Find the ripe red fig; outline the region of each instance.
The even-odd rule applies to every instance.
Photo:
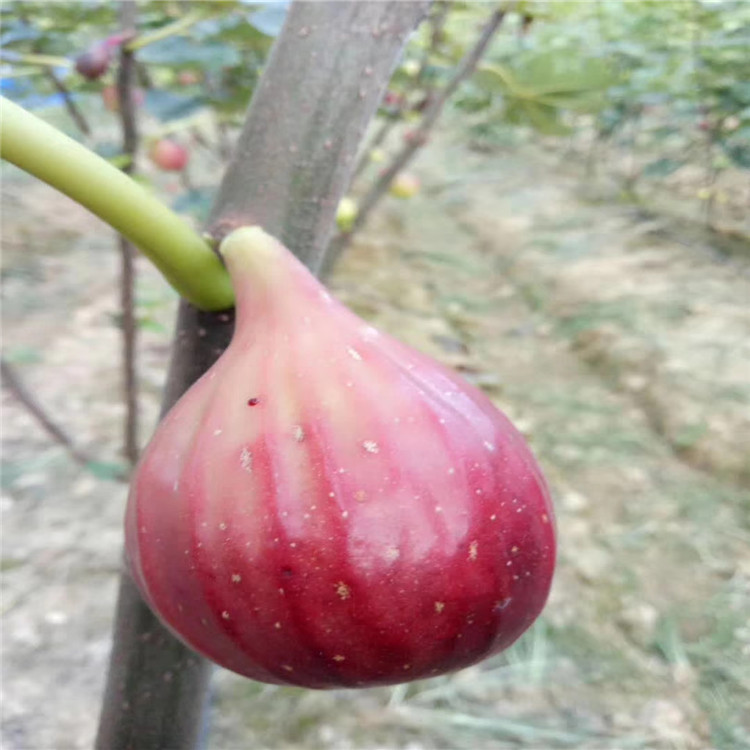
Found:
[[[186,148],[171,139],[163,138],[154,142],[149,149],[149,157],[153,163],[161,169],[167,171],[180,171],[185,168],[189,160],[189,153]]]
[[[108,70],[112,58],[111,45],[106,41],[96,44],[78,56],[75,61],[75,68],[78,73],[89,80],[95,80],[99,78]]]
[[[126,548],[133,576],[153,610],[189,646],[229,669],[256,680],[317,688],[373,686],[428,677],[470,665],[509,646],[530,626],[545,605],[554,568],[555,536],[551,503],[544,478],[523,438],[483,394],[443,366],[369,326],[332,298],[301,263],[260,228],[238,228],[220,245],[237,293],[237,325],[231,345],[214,366],[182,397],[159,426],[135,473],[126,515]]]

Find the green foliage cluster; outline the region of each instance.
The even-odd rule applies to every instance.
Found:
[[[490,58],[463,93],[459,106],[473,114],[472,133],[484,137],[500,136],[508,125],[523,125],[545,136],[568,136],[587,128],[600,140],[631,146],[634,138],[659,156],[644,168],[644,176],[664,177],[688,163],[706,162],[705,153],[710,152],[709,167],[713,170],[750,167],[750,4],[742,0],[612,0],[537,2],[521,2],[513,20],[513,33],[499,36]]]
[[[259,70],[283,21],[286,4],[259,5],[228,0],[221,3],[146,2],[137,4],[139,34],[148,35],[189,17],[196,19],[186,29],[144,47],[138,53],[140,83],[146,91],[145,104],[147,113],[164,122],[186,117],[204,107],[210,107],[228,121],[239,120],[246,107],[257,80]],[[100,80],[88,81],[75,73],[71,66],[75,57],[96,42],[120,32],[116,4],[100,2],[49,3],[13,2],[2,7],[3,32],[0,42],[4,94],[28,108],[59,104],[60,99],[44,68],[24,63],[33,55],[48,55],[62,58],[56,72],[74,95],[97,93],[108,83],[113,83],[113,69]]]

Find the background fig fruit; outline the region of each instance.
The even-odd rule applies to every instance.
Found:
[[[167,138],[163,138],[153,142],[148,153],[149,157],[154,164],[161,169],[167,171],[182,171],[186,166],[189,160],[189,153],[187,149],[175,141]]]
[[[101,77],[108,69],[112,58],[111,47],[107,42],[99,42],[78,56],[75,61],[75,68],[78,73],[89,80],[95,80]]]
[[[392,196],[403,199],[407,199],[412,197],[418,193],[420,189],[420,181],[416,176],[408,173],[399,173],[394,179],[389,188],[389,192]]]
[[[228,669],[257,680],[316,688],[373,686],[429,677],[470,665],[511,645],[539,615],[548,595],[556,556],[553,512],[544,478],[523,438],[483,394],[443,366],[369,326],[333,298],[295,257],[258,227],[237,229],[220,245],[237,293],[237,324],[231,344],[214,366],[189,390],[162,421],[136,469],[126,512],[126,548],[132,574],[153,610],[186,644]]]
[[[336,214],[336,224],[341,231],[347,232],[351,230],[358,214],[358,204],[353,198],[346,196],[339,203]]]

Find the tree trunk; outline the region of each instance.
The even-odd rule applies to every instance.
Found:
[[[318,268],[331,233],[336,207],[348,183],[360,139],[380,99],[407,36],[425,14],[430,3],[397,0],[392,2],[296,2],[291,6],[255,94],[232,161],[223,182],[208,227],[216,238],[235,226],[256,223],[281,239],[311,268]],[[166,630],[143,602],[128,574],[123,572],[115,620],[114,642],[97,743],[98,750],[192,750],[205,730],[204,708],[210,669],[206,661],[186,648]],[[162,414],[215,361],[229,342],[233,326],[232,313],[202,313],[181,302]]]

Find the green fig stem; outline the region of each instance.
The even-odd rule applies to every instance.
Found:
[[[175,35],[179,34],[198,22],[206,18],[206,12],[193,12],[176,21],[147,34],[142,34],[127,42],[124,46],[127,51],[132,52],[154,43]]]
[[[0,97],[2,104],[2,119],[0,123],[0,156],[55,188],[85,207],[134,243],[157,267],[176,291],[192,304],[202,310],[215,311],[233,307],[234,297],[229,277],[221,262],[205,240],[181,218],[121,171],[77,142],[12,102]]]

